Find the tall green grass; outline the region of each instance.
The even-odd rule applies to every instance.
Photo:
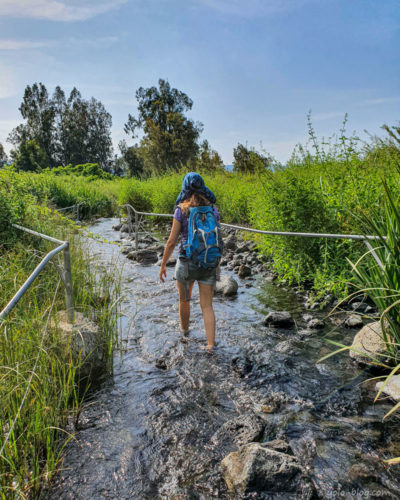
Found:
[[[50,480],[59,465],[63,446],[72,436],[65,431],[67,420],[76,415],[90,380],[78,382],[82,360],[75,358],[68,350],[68,346],[51,323],[56,321],[56,312],[65,308],[64,288],[53,265],[49,263],[17,305],[0,325],[0,451],[0,499],[38,497],[44,483]],[[57,238],[70,241],[75,307],[98,324],[102,333],[98,343],[102,346],[104,361],[104,376],[112,372],[112,352],[117,339],[117,327],[119,287],[118,274],[110,272],[97,272],[82,236],[71,222],[43,205],[38,205],[38,187],[44,186],[36,180],[29,185],[24,176],[18,178],[7,175],[1,177],[0,192],[3,202],[0,208],[3,222],[0,243],[0,310],[5,306],[45,254],[55,246],[51,243],[19,231],[9,225],[14,221]]]

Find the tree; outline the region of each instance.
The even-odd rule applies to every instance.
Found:
[[[269,167],[272,162],[272,159],[258,152],[253,148],[249,149],[243,145],[239,143],[237,147],[233,151],[234,160],[233,163],[233,171],[240,173],[264,173]]]
[[[128,121],[125,125],[125,132],[131,135],[133,139],[138,138],[138,132],[142,130],[143,136],[140,143],[140,149],[144,164],[144,171],[160,172],[170,169],[177,170],[183,165],[190,163],[194,164],[199,148],[197,141],[202,129],[202,124],[195,123],[183,114],[192,108],[193,102],[186,94],[170,86],[167,81],[160,79],[158,83],[159,87],[151,87],[146,89],[141,86],[136,92],[136,98],[138,102],[138,117],[128,114]]]
[[[7,159],[8,161],[7,155],[2,144],[0,142],[0,168],[7,164]]]
[[[197,171],[198,170],[204,171],[209,173],[213,173],[219,170],[224,170],[224,164],[222,160],[217,151],[213,150],[206,139],[201,143],[198,158],[196,164]]]
[[[52,168],[60,164],[65,165],[70,163],[79,164],[90,162],[99,164],[101,168],[106,170],[110,168],[112,156],[111,125],[111,116],[105,109],[102,103],[93,98],[88,101],[84,100],[78,90],[74,87],[67,100],[63,90],[58,85],[51,99],[46,88],[42,83],[34,83],[32,87],[28,85],[25,90],[23,100],[19,109],[25,122],[14,129],[10,134],[8,139],[16,148],[15,156],[20,148],[26,148],[26,143],[33,141],[46,154],[46,166]]]
[[[36,141],[32,139],[22,143],[17,151],[12,151],[11,153],[14,163],[15,167],[19,170],[26,171],[32,171],[37,172],[44,168],[49,167],[49,161],[45,151],[44,151]]]
[[[143,173],[144,165],[144,161],[142,155],[141,149],[137,144],[133,146],[128,147],[126,141],[122,140],[118,145],[121,153],[121,157],[116,161],[123,164],[122,168],[128,177],[141,177]]]

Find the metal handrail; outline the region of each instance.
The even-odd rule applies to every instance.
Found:
[[[305,233],[293,232],[271,231],[260,230],[252,228],[228,224],[224,223],[220,223],[221,226],[231,228],[237,230],[250,232],[259,234],[285,236],[310,237],[345,239],[363,241],[379,266],[383,269],[384,267],[381,261],[373,248],[370,244],[368,240],[373,240],[380,239],[380,236],[362,235],[355,235],[320,233]],[[130,209],[134,211],[135,217],[135,236],[136,250],[138,250],[138,233],[139,225],[138,216],[142,215],[164,217],[173,217],[173,214],[164,214],[144,212],[137,211],[131,204],[125,204],[118,207],[120,214],[120,209],[127,207],[128,209],[128,222],[129,234],[131,233],[130,229],[131,219]]]
[[[69,241],[62,241],[52,237],[32,230],[16,224],[12,224],[12,226],[33,235],[59,245],[45,256],[17,292],[0,313],[0,320],[4,319],[8,314],[16,305],[49,261],[57,254],[63,250],[63,257],[64,269],[61,277],[65,287],[67,318],[70,323],[74,323],[74,306],[73,297],[72,278]]]

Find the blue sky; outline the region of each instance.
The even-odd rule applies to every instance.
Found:
[[[232,163],[232,149],[240,142],[258,148],[260,144],[281,162],[287,160],[296,143],[307,140],[306,114],[311,109],[317,135],[327,137],[338,131],[345,113],[349,113],[348,129],[365,138],[364,130],[381,134],[382,123],[396,124],[400,119],[400,0],[61,0],[0,0],[0,141],[8,151],[7,135],[21,120],[18,109],[26,85],[42,81],[52,93],[56,84],[69,92],[75,85],[86,99],[93,96],[101,101],[113,116],[113,144],[126,137],[122,128],[129,113],[136,114],[135,89],[155,85],[159,78],[167,79],[172,86],[187,93],[194,101],[190,117],[205,124],[203,135],[221,155],[225,163]]]

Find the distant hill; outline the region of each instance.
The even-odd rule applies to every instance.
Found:
[[[233,171],[233,165],[231,164],[227,164],[229,165],[224,165],[225,169],[229,171]]]

